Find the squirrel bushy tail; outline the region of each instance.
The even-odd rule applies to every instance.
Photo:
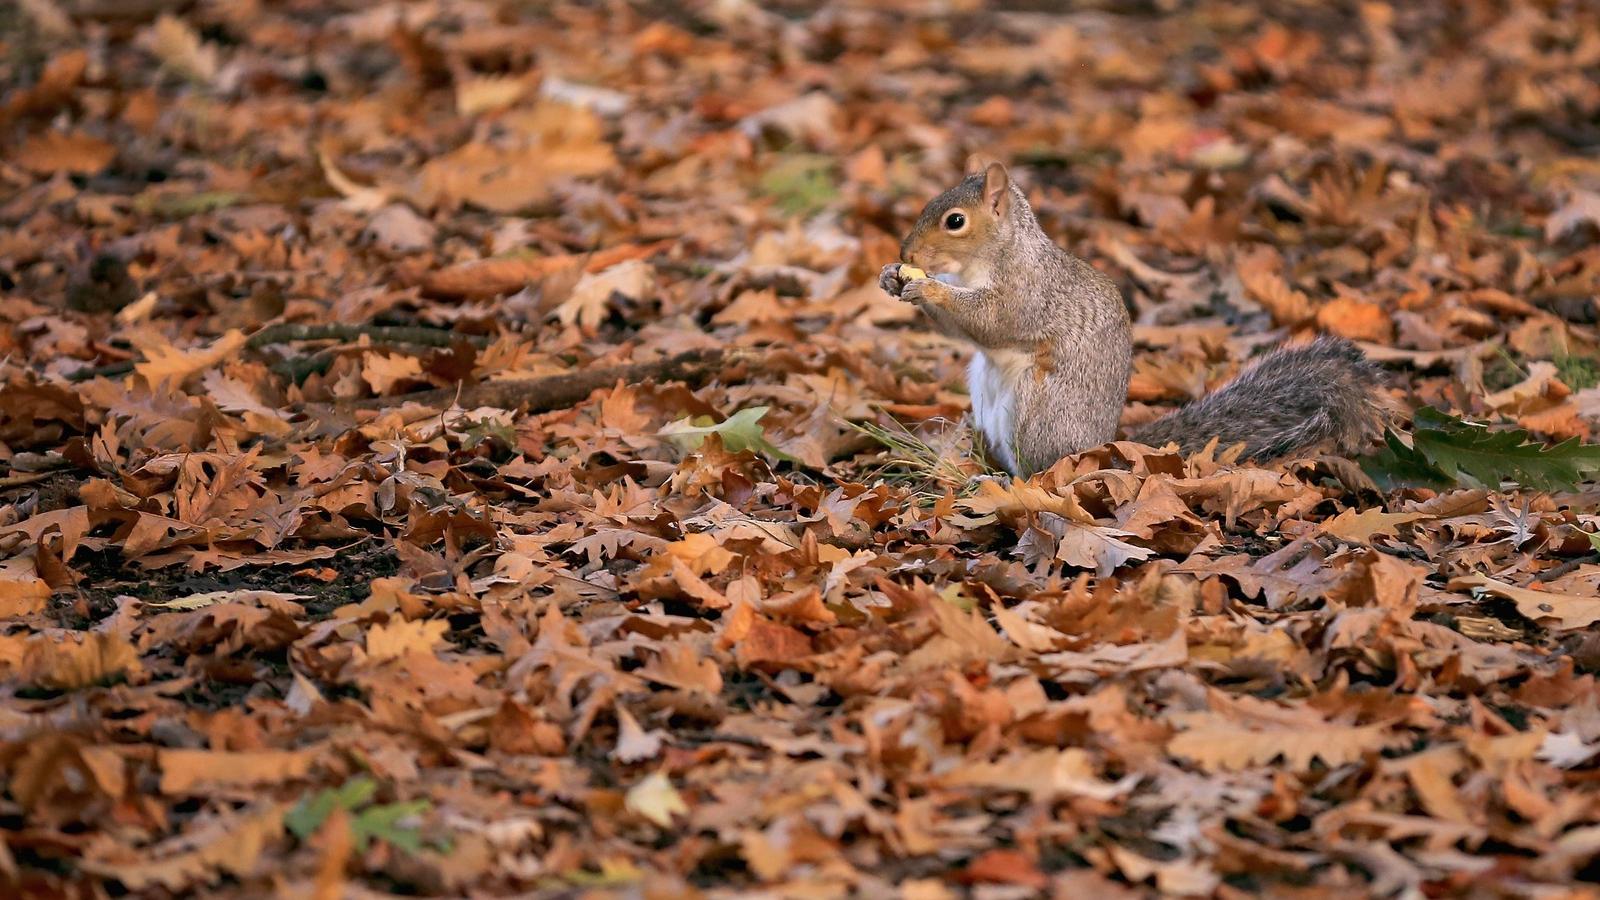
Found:
[[[1220,448],[1245,443],[1244,458],[1261,461],[1289,455],[1316,445],[1329,444],[1341,452],[1354,451],[1381,430],[1384,411],[1376,392],[1381,380],[1380,371],[1351,341],[1335,337],[1322,337],[1306,345],[1280,349],[1270,353],[1220,389],[1160,419],[1133,430],[1133,440],[1157,447],[1176,442],[1185,453],[1199,449],[1216,436]]]

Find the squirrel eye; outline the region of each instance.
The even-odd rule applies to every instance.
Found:
[[[952,211],[945,216],[944,223],[946,230],[954,232],[962,230],[967,223],[966,216],[961,211]]]

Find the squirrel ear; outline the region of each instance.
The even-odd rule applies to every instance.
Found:
[[[989,165],[993,164],[996,160],[992,155],[979,151],[969,154],[966,161],[965,172],[969,174],[984,172]]]
[[[992,162],[986,167],[983,191],[983,199],[996,216],[1004,217],[1009,209],[1011,199],[1009,174],[1004,166],[998,162]]]

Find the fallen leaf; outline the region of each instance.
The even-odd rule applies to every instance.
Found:
[[[689,814],[689,808],[665,774],[656,771],[636,783],[626,792],[624,804],[628,810],[663,828],[672,827],[674,816]]]
[[[1600,596],[1576,596],[1517,587],[1482,575],[1470,575],[1452,579],[1447,586],[1452,590],[1475,589],[1513,601],[1519,613],[1531,620],[1557,630],[1571,630],[1585,628],[1600,620]]]
[[[1322,533],[1350,543],[1369,544],[1373,537],[1380,535],[1393,535],[1397,526],[1433,517],[1425,513],[1386,513],[1380,508],[1372,508],[1358,513],[1353,509],[1347,509],[1323,524],[1320,529]]]

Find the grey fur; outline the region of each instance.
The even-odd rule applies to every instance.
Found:
[[[886,291],[920,307],[941,330],[975,344],[989,373],[999,372],[993,397],[973,383],[974,415],[981,424],[996,411],[996,397],[1014,409],[1012,446],[991,457],[1016,457],[1007,467],[1021,476],[1046,468],[1063,457],[1114,440],[1132,369],[1131,325],[1119,291],[1110,279],[1084,261],[1062,250],[1046,235],[1024,196],[1001,167],[990,167],[989,176],[1005,186],[1008,201],[985,202],[985,173],[975,174],[929,202],[901,246],[901,260],[934,273],[956,271],[966,286],[955,286],[929,278],[904,281],[893,264],[883,268],[879,283]],[[1348,451],[1377,432],[1382,414],[1374,393],[1380,373],[1350,342],[1326,336],[1307,346],[1275,351],[1217,392],[1133,432],[1133,439],[1157,446],[1172,442],[1191,452],[1217,436],[1223,446],[1245,442],[1248,459],[1271,459],[1327,442]],[[960,207],[973,220],[968,234],[946,233],[940,226],[946,213]]]
[[[1012,184],[1008,213],[998,223],[998,239],[980,242],[961,277],[970,284],[974,266],[985,273],[982,286],[956,288],[927,278],[903,284],[898,291],[889,269],[885,269],[885,289],[921,307],[942,331],[968,340],[995,358],[1032,356],[1037,364],[1014,380],[1016,472],[1023,473],[1044,469],[1064,456],[1113,439],[1131,375],[1131,327],[1117,285],[1086,262],[1063,251],[1045,234],[1021,190]],[[902,259],[932,271],[944,270],[942,255],[919,246],[918,236],[936,231],[944,212],[954,207],[970,208],[982,203],[983,174],[971,176],[929,203],[902,247]]]
[[[1280,349],[1270,353],[1222,388],[1172,413],[1133,431],[1132,439],[1155,447],[1175,442],[1186,453],[1201,448],[1214,436],[1224,448],[1240,442],[1246,445],[1245,457],[1259,461],[1285,456],[1316,445],[1329,444],[1341,452],[1352,452],[1378,433],[1384,414],[1374,392],[1381,382],[1380,370],[1354,345],[1343,338],[1324,336],[1307,345]]]

